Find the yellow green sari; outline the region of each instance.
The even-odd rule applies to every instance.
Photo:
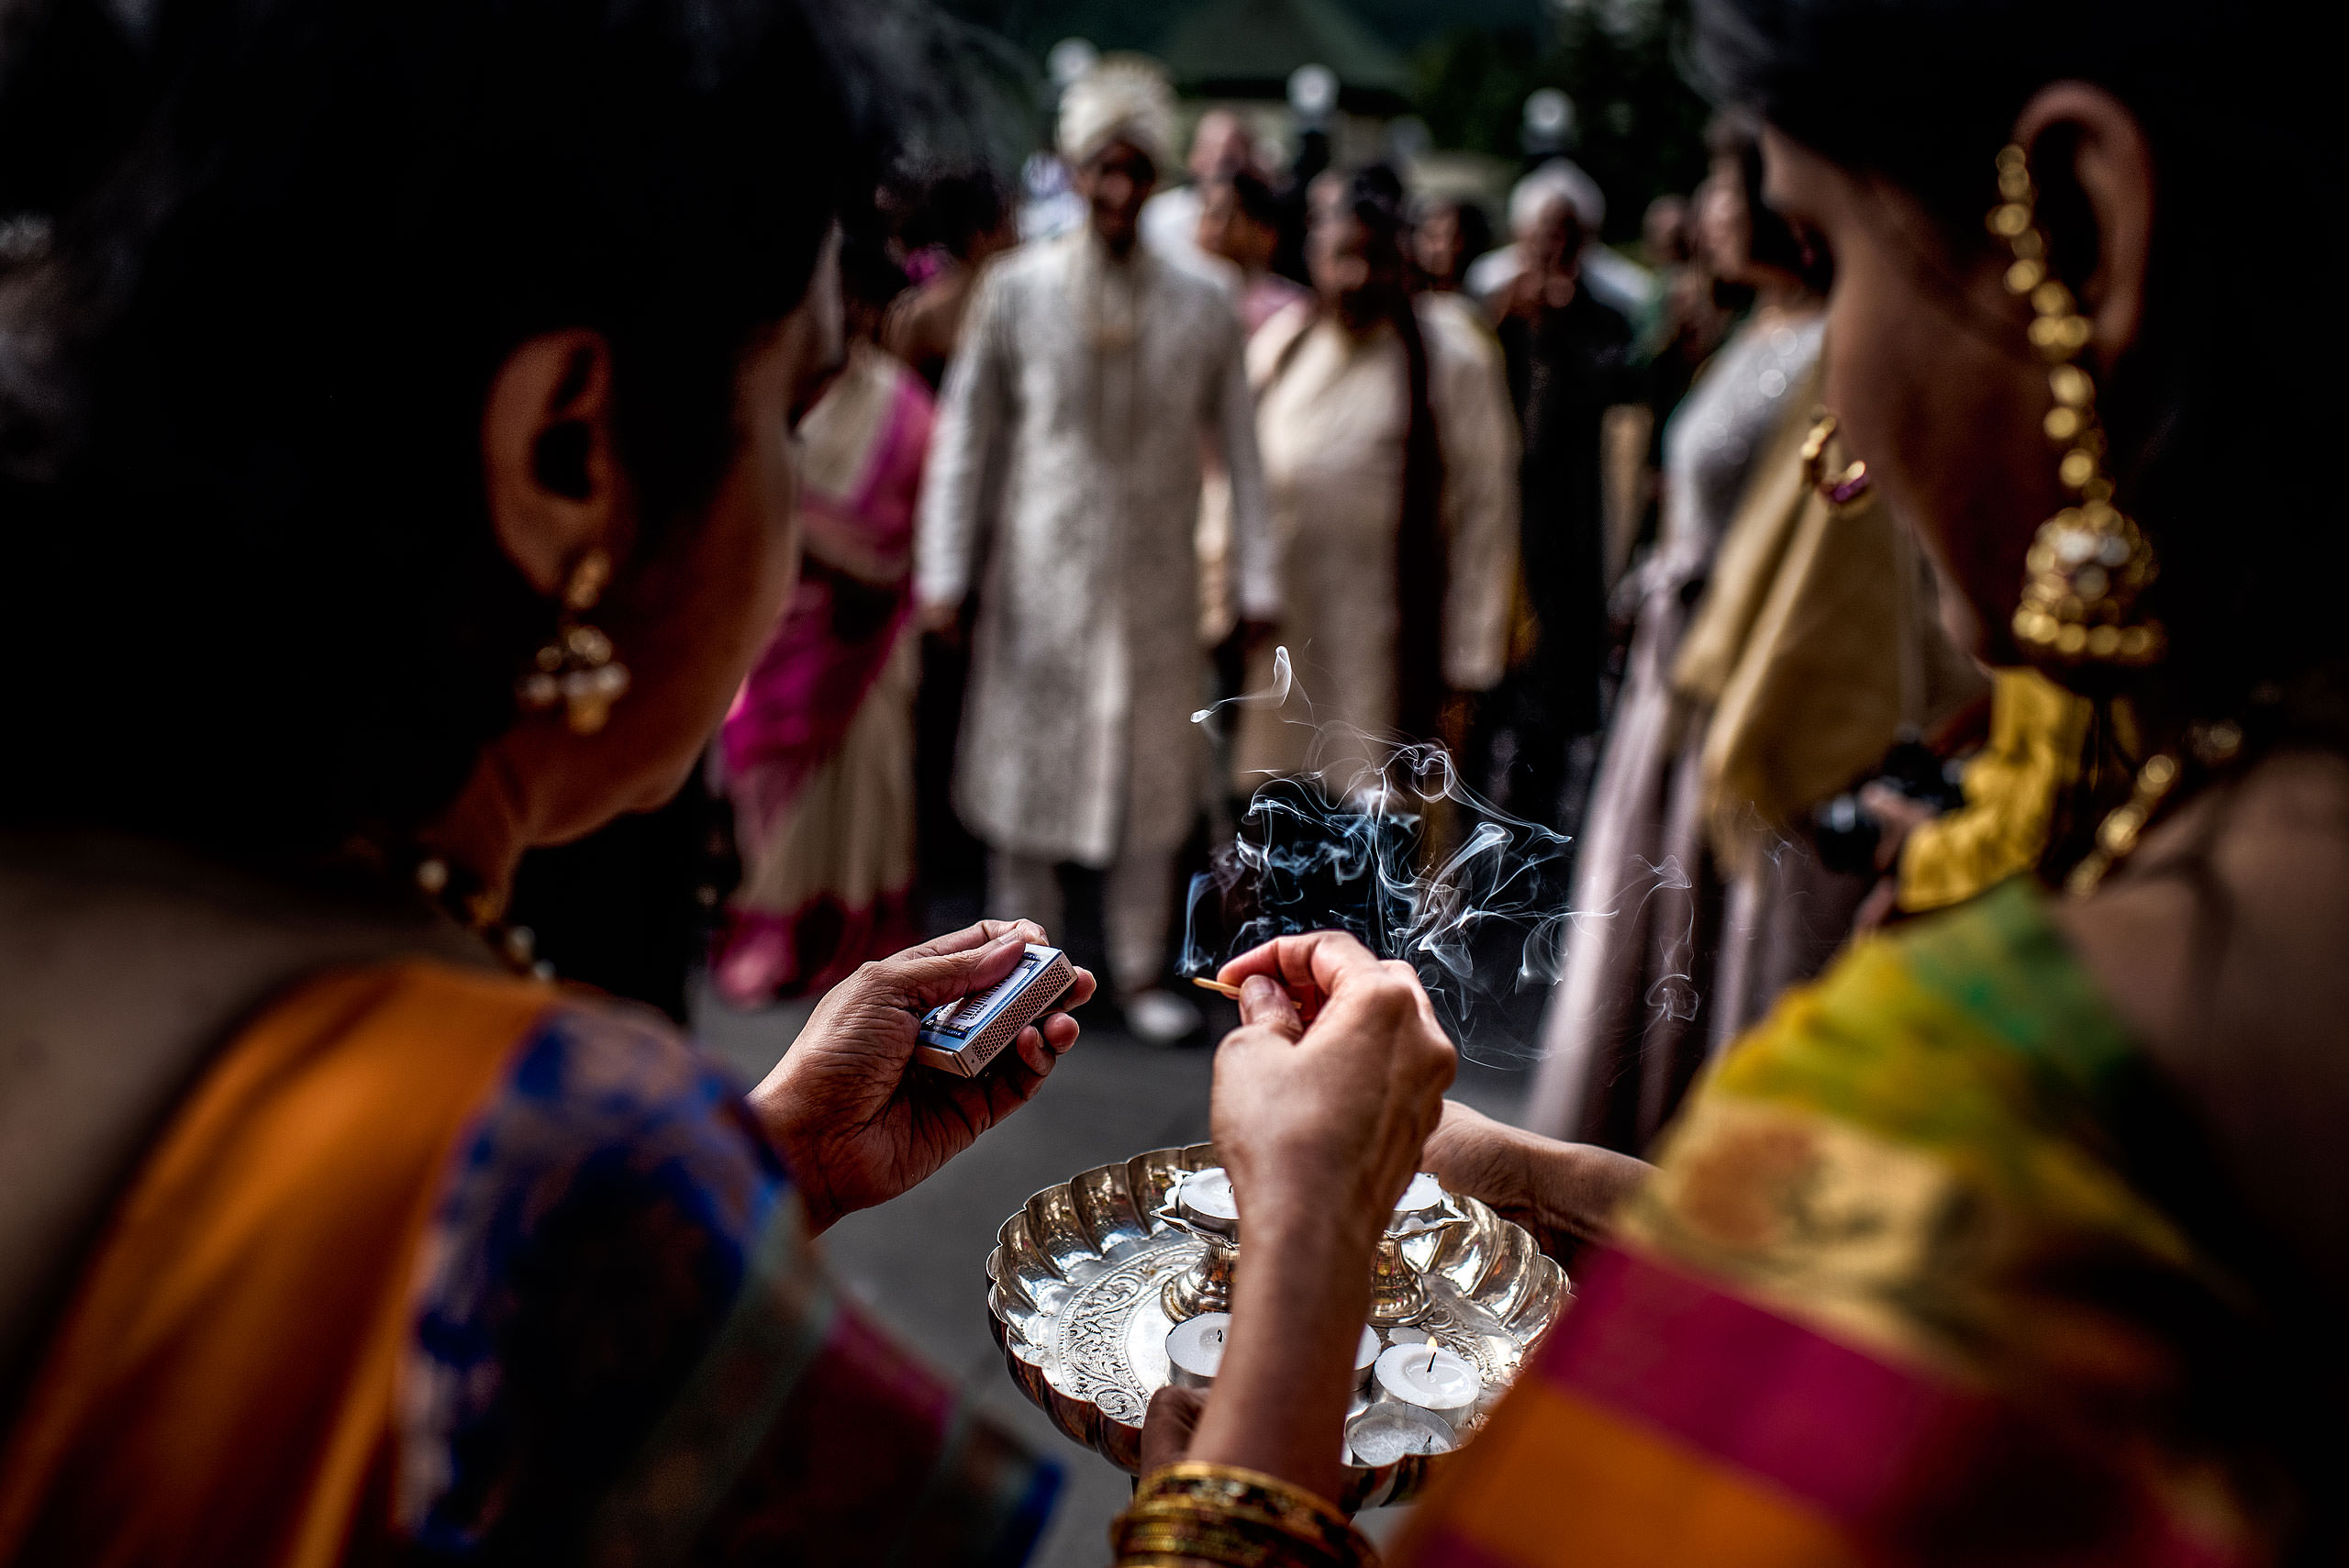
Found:
[[[2280,1560],[2283,1541],[2308,1529],[2309,1453],[2295,1425],[2288,1311],[2235,1266],[2245,1256],[2190,1128],[2063,940],[2034,884],[2017,880],[1952,914],[1862,942],[1819,984],[1793,993],[1717,1067],[1669,1134],[1657,1175],[1624,1214],[1617,1240],[1577,1278],[1577,1302],[1469,1456],[1442,1478],[1416,1521],[1404,1556],[1423,1568],[1894,1562],[2245,1563]]]

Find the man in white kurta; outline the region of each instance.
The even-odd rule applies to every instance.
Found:
[[[1269,775],[1317,772],[1335,795],[1371,782],[1393,753],[1397,718],[1398,555],[1409,403],[1406,349],[1393,325],[1349,326],[1332,296],[1297,304],[1267,321],[1250,344],[1251,375],[1259,390],[1258,428],[1285,595],[1280,639],[1289,650],[1296,683],[1286,702],[1243,709],[1234,754],[1242,789]],[[1428,399],[1443,462],[1441,515],[1445,569],[1442,614],[1442,675],[1452,692],[1484,692],[1503,673],[1517,562],[1518,434],[1496,341],[1453,296],[1422,293],[1411,302],[1428,364]],[[1262,689],[1273,677],[1268,655],[1251,661],[1250,689]]]
[[[1169,265],[1135,242],[1132,217],[1172,137],[1172,101],[1163,83],[1112,57],[1064,97],[1062,152],[1095,191],[1091,224],[1001,257],[981,284],[944,394],[921,514],[918,590],[932,617],[978,593],[972,673],[956,771],[956,809],[990,851],[990,909],[1057,928],[1059,863],[1103,868],[1111,975],[1139,1030],[1166,955],[1174,856],[1201,804],[1206,771],[1204,735],[1190,720],[1204,690],[1194,542],[1204,443],[1230,474],[1238,599],[1243,617],[1268,622],[1279,607],[1240,323],[1217,283]]]

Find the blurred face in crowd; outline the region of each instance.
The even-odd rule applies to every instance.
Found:
[[[1196,241],[1204,251],[1230,261],[1251,274],[1263,271],[1271,261],[1278,239],[1274,228],[1248,216],[1230,178],[1215,179],[1204,186]]]
[[[1523,239],[1531,268],[1547,274],[1571,274],[1575,270],[1585,241],[1585,231],[1573,204],[1562,195],[1553,197],[1542,205]]]
[[[1830,250],[1834,265],[1825,339],[1823,399],[1884,494],[1971,605],[1976,626],[1951,626],[1993,663],[2012,659],[2007,627],[2032,532],[2066,500],[2042,423],[2051,400],[2046,371],[2027,343],[2030,307],[2002,287],[2007,257],[1974,226],[1955,234],[1913,196],[1887,182],[1846,170],[1773,130],[1765,134],[1770,206]],[[2071,82],[2046,88],[2025,109],[2013,139],[2028,146],[2049,123],[2077,127],[2077,151],[2032,169],[2043,193],[2065,191],[2096,224],[2074,252],[2095,257],[2095,272],[2074,282],[2093,333],[2084,362],[2100,382],[2140,334],[2153,221],[2152,157],[2141,126],[2120,102],[2099,89]]]
[[[1687,202],[1678,196],[1663,196],[1652,203],[1643,217],[1642,238],[1651,259],[1660,265],[1678,265],[1690,260],[1690,215]]]
[[[1141,209],[1154,185],[1157,172],[1150,156],[1130,143],[1113,139],[1077,171],[1074,183],[1079,195],[1088,203],[1092,229],[1114,255],[1126,255],[1135,243]]]
[[[1311,217],[1307,244],[1307,261],[1316,290],[1350,328],[1361,329],[1388,316],[1403,289],[1397,257],[1384,255],[1369,228],[1353,212],[1345,182],[1333,175],[1316,180],[1310,194]]]
[[[1244,168],[1253,160],[1252,139],[1238,116],[1228,110],[1214,109],[1203,115],[1196,128],[1187,165],[1191,177],[1204,183]]]
[[[1714,276],[1732,284],[1752,284],[1751,226],[1744,201],[1742,174],[1734,156],[1715,159],[1710,175],[1700,186],[1696,198],[1696,250]]]
[[[1468,260],[1462,255],[1463,237],[1458,206],[1443,202],[1430,208],[1416,228],[1413,236],[1414,260],[1431,280],[1447,281],[1457,277]]]

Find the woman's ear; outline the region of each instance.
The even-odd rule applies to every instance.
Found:
[[[2095,350],[2107,366],[2132,345],[2142,327],[2154,213],[2155,178],[2150,142],[2135,116],[2107,90],[2081,82],[2063,82],[2043,88],[2028,102],[2017,121],[2013,140],[2028,151],[2032,176],[2045,205],[2050,192],[2060,192],[2079,206],[2093,229],[2095,265],[2087,276],[2072,279],[2082,309],[2092,324]],[[2060,253],[2049,259],[2060,270],[2068,271]]]
[[[533,585],[550,596],[559,592],[581,557],[593,548],[624,558],[632,512],[614,439],[611,352],[607,341],[597,331],[575,328],[532,337],[510,352],[491,383],[482,418],[482,458],[491,521],[503,550]]]

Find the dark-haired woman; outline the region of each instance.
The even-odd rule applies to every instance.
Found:
[[[1702,786],[1706,712],[1675,691],[1675,665],[1720,543],[1753,481],[1798,441],[1813,408],[1823,317],[1820,267],[1762,198],[1760,150],[1754,127],[1731,117],[1715,128],[1713,170],[1698,197],[1698,240],[1715,277],[1753,295],[1750,314],[1711,360],[1665,428],[1662,519],[1656,546],[1617,592],[1637,600],[1632,642],[1578,848],[1572,906],[1582,915],[1544,1023],[1545,1055],[1532,1096],[1535,1126],[1639,1153],[1672,1111],[1703,1052],[1725,890],[1706,857]]]
[[[1319,773],[1337,795],[1384,769],[1397,731],[1419,740],[1436,736],[1447,693],[1487,690],[1501,674],[1515,551],[1518,441],[1497,345],[1456,297],[1411,293],[1398,187],[1391,172],[1374,167],[1351,179],[1326,174],[1313,185],[1308,257],[1317,294],[1271,318],[1250,343],[1251,379],[1258,388],[1257,424],[1286,593],[1280,639],[1288,649],[1297,684],[1286,704],[1244,708],[1234,744],[1241,789],[1268,773]],[[1247,690],[1264,690],[1272,680],[1273,648],[1253,654]]]
[[[791,592],[797,553],[791,425],[841,355],[831,179],[860,163],[828,45],[796,5],[373,3],[121,7],[68,0],[11,10],[0,39],[0,209],[21,234],[0,273],[0,650],[28,678],[10,703],[15,765],[0,782],[0,1562],[321,1564],[348,1561],[1018,1561],[1037,1534],[1055,1480],[831,1292],[808,1244],[832,1219],[918,1183],[1033,1093],[1077,1030],[1054,1014],[974,1081],[913,1064],[917,1012],[1002,977],[1035,927],[990,923],[865,967],[829,994],[784,1063],[747,1098],[662,1023],[531,975],[528,933],[497,926],[502,893],[525,847],[574,838],[676,789]]]
[[[2349,1189],[2338,1154],[2349,1118],[2349,702],[2335,600],[2349,574],[2333,474],[2299,462],[2342,417],[2336,322],[2288,341],[2241,328],[2235,302],[2265,261],[2211,217],[2212,200],[2341,214],[2342,131],[2320,52],[2282,48],[2299,15],[2280,6],[1938,4],[1848,0],[1703,0],[1698,53],[1723,91],[1767,117],[1771,196],[1834,253],[1824,397],[1975,619],[1986,659],[2031,662],[2087,696],[2136,764],[2088,859],[2055,886],[2029,877],[1857,947],[1737,1045],[1683,1110],[1653,1172],[1452,1113],[1424,1151],[1432,1169],[1568,1239],[1609,1239],[1576,1266],[1576,1303],[1481,1435],[1421,1506],[1399,1558],[1421,1565],[2337,1563],[2344,1552],[2343,1319],[2349,1304]],[[1326,1476],[1321,1440],[1216,1493],[1216,1471],[1168,1470],[1144,1481],[1124,1539],[1182,1535],[1200,1562],[1235,1562],[1228,1539],[1270,1544],[1254,1561],[1332,1563],[1364,1556],[1324,1513],[1258,1507]],[[1293,1313],[1235,1318],[1202,1433],[1272,1385],[1343,1392],[1351,1327],[1305,1348]],[[2264,451],[2262,529],[2239,523],[2246,462]],[[1302,974],[1301,953],[1276,948],[1225,974]],[[1283,1347],[1277,1370],[1231,1376],[1258,1337]],[[1181,1451],[1179,1422],[1163,1420],[1157,1454]]]

